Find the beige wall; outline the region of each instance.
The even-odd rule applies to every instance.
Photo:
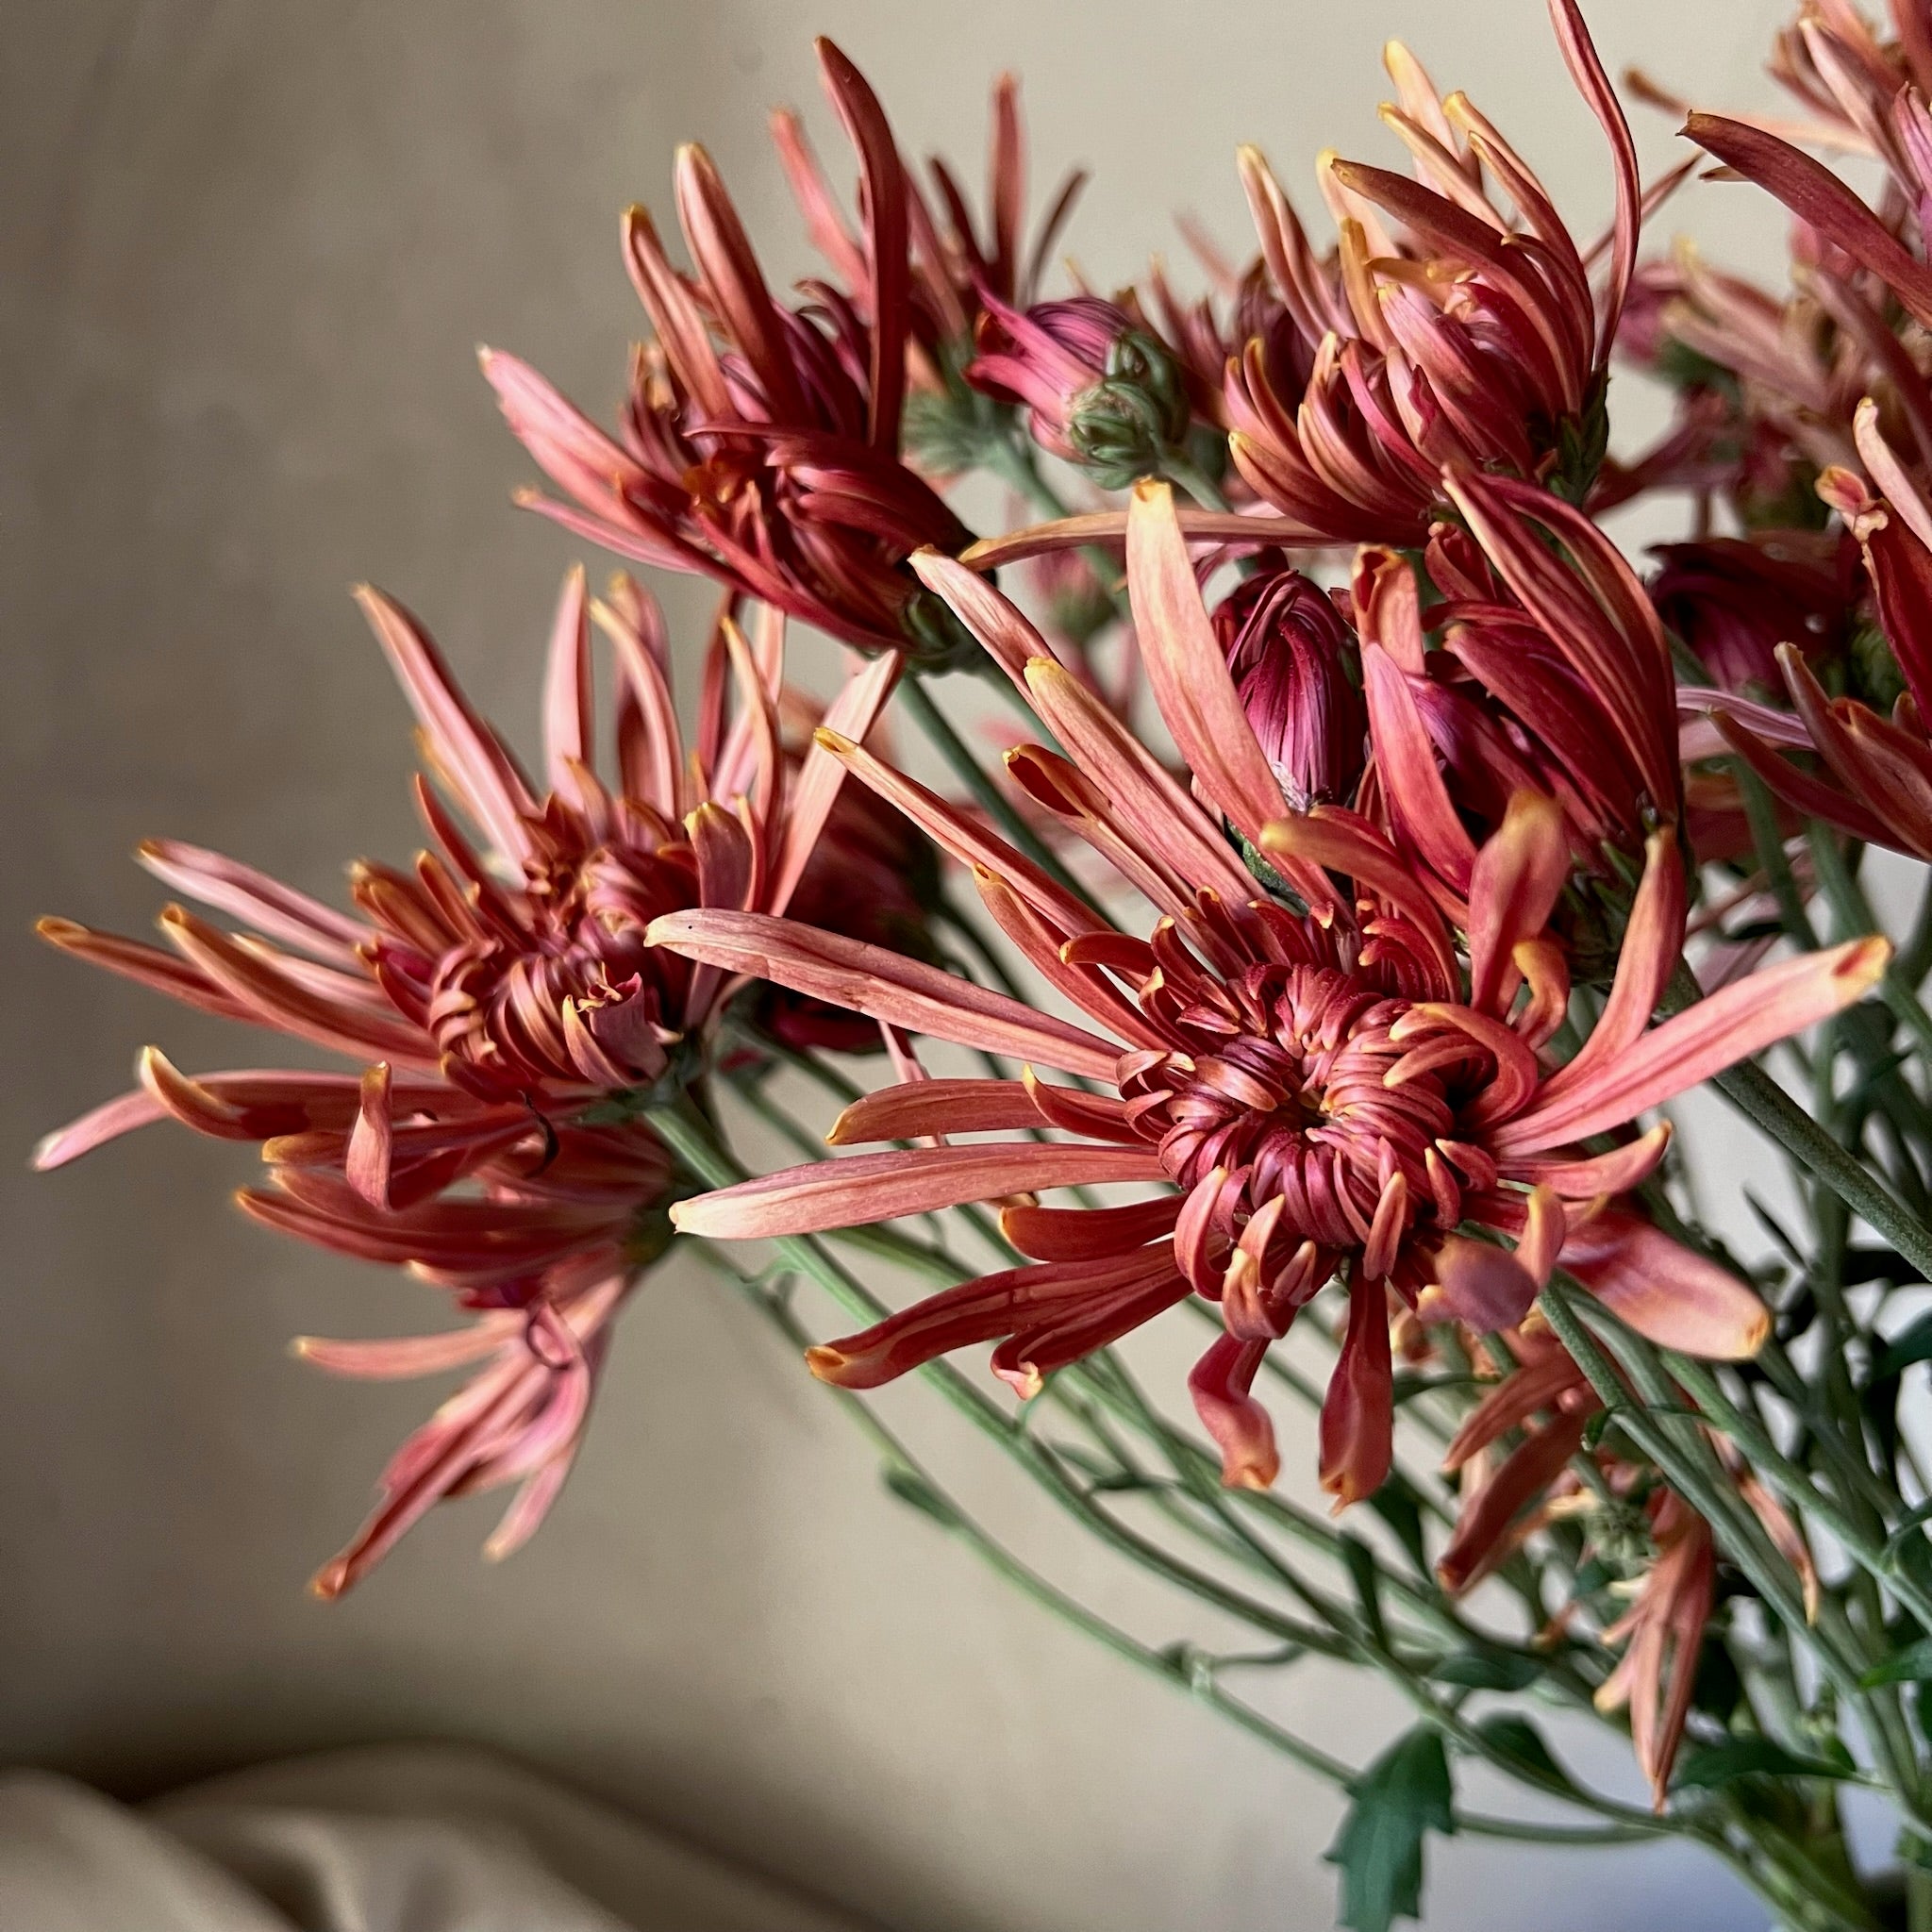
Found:
[[[491,1739],[897,1925],[1068,1932],[1328,1925],[1330,1796],[1207,1714],[1047,1623],[879,1491],[857,1437],[754,1320],[691,1271],[667,1270],[627,1319],[581,1470],[537,1545],[500,1570],[477,1563],[488,1505],[441,1512],[361,1593],[330,1609],[306,1600],[304,1577],[358,1519],[380,1457],[426,1407],[425,1391],[330,1385],[284,1357],[291,1333],[398,1330],[436,1314],[427,1291],[287,1245],[241,1223],[223,1197],[248,1171],[234,1151],[156,1131],[44,1181],[18,1172],[32,1137],[123,1084],[137,1044],[159,1038],[191,1068],[234,1055],[221,1032],[37,949],[22,934],[40,909],[139,930],[161,896],[125,859],[137,838],[163,832],[216,845],[326,891],[352,853],[409,853],[405,715],[343,593],[366,575],[425,612],[481,700],[513,728],[533,717],[538,626],[568,546],[505,503],[525,472],[470,361],[478,339],[521,349],[593,408],[612,400],[634,312],[613,247],[622,205],[664,196],[673,141],[706,139],[784,273],[805,268],[763,137],[763,106],[810,92],[808,34],[829,29],[873,74],[909,147],[976,157],[988,76],[1022,66],[1042,166],[1084,158],[1099,171],[1074,244],[1097,280],[1130,273],[1181,205],[1241,236],[1231,145],[1257,138],[1291,181],[1325,142],[1377,153],[1378,40],[1407,35],[1444,83],[1467,83],[1590,225],[1608,208],[1600,145],[1563,80],[1536,0],[1180,5],[908,0],[392,0],[377,7],[263,0],[26,0],[2,36],[0,361],[10,417],[0,456],[7,989],[5,1320],[0,1329],[0,1749],[142,1788],[259,1755],[344,1739],[422,1734]],[[1756,1914],[1690,1858],[1512,1857],[1461,1842],[1435,1853],[1437,1925],[1609,1930],[1653,1921],[1745,1927]],[[1776,0],[1598,0],[1611,66],[1638,57],[1724,103],[1763,97],[1754,66]],[[1154,1633],[1167,1616],[945,1431],[920,1421],[921,1436],[1030,1550]],[[1341,1748],[1366,1753],[1392,1714],[1376,1699],[1310,1675],[1283,1707]],[[1686,218],[1758,248],[1775,228],[1737,189],[1710,189]]]

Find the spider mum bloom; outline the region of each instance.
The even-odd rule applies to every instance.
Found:
[[[1294,815],[1243,714],[1164,485],[1141,483],[1129,509],[1126,574],[1149,684],[1199,795],[1191,795],[1095,700],[1010,605],[957,563],[927,557],[921,565],[1025,695],[1064,752],[1023,745],[1008,756],[1011,776],[1153,902],[1158,917],[1144,938],[1110,927],[1004,843],[856,745],[834,743],[855,774],[898,803],[973,873],[991,917],[1089,1024],[1056,1019],[929,966],[777,919],[691,910],[658,920],[650,937],[714,968],[767,976],[908,1030],[1028,1062],[1021,1080],[916,1080],[858,1101],[833,1129],[836,1143],[1046,1127],[1069,1138],[933,1145],[815,1163],[677,1204],[675,1221],[689,1233],[734,1239],[805,1233],[1080,1184],[1157,1183],[1153,1196],[1102,1208],[1007,1206],[1001,1224],[1022,1260],[811,1352],[813,1372],[846,1388],[874,1387],[951,1348],[994,1341],[993,1369],[1023,1391],[1194,1292],[1220,1306],[1225,1329],[1193,1371],[1192,1393],[1232,1483],[1267,1484],[1278,1467],[1271,1425],[1250,1387],[1268,1348],[1331,1277],[1348,1281],[1347,1330],[1322,1414],[1322,1479],[1341,1506],[1374,1492],[1389,1470],[1391,1427],[1391,1298],[1428,1319],[1513,1328],[1559,1264],[1646,1334],[1702,1355],[1748,1356],[1765,1333],[1765,1309],[1739,1281],[1676,1244],[1615,1199],[1654,1171],[1668,1138],[1662,1127],[1598,1153],[1583,1145],[1695,1082],[1859,997],[1884,969],[1888,945],[1864,940],[1757,974],[1654,1030],[1648,1024],[1682,946],[1686,888],[1673,836],[1653,835],[1614,988],[1592,1037],[1569,1065],[1553,1069],[1540,1053],[1568,1008],[1566,961],[1544,926],[1571,866],[1560,811],[1525,791],[1480,852],[1472,876],[1466,966],[1431,896],[1373,824],[1339,806]],[[1307,909],[1257,891],[1224,828],[1266,855]]]
[[[1464,525],[1437,525],[1425,549],[1426,574],[1443,598],[1424,611],[1411,564],[1396,552],[1370,545],[1357,555],[1353,594],[1374,754],[1374,786],[1365,788],[1364,809],[1380,820],[1453,923],[1464,926],[1479,841],[1499,827],[1514,792],[1532,789],[1557,801],[1578,865],[1601,873],[1606,847],[1638,862],[1650,826],[1684,819],[1670,652],[1659,622],[1629,565],[1587,515],[1542,489],[1513,479],[1452,469],[1442,483]]]
[[[976,223],[962,185],[949,164],[935,156],[927,162],[940,213],[911,169],[904,172],[911,265],[910,377],[927,391],[943,388],[971,351],[976,321],[986,296],[1024,309],[1033,301],[1045,264],[1088,177],[1079,168],[1064,176],[1030,242],[1026,240],[1027,144],[1017,76],[1003,73],[991,84],[984,222]],[[873,285],[870,237],[862,214],[858,233],[849,225],[813,151],[798,113],[780,108],[770,118],[774,142],[811,242],[834,271],[841,292],[870,324],[876,319],[865,307]]]
[[[1589,1452],[1602,1477],[1596,1496],[1586,1493],[1574,1469],[1591,1420],[1603,1410],[1601,1399],[1556,1337],[1540,1331],[1506,1337],[1518,1365],[1474,1407],[1443,1456],[1444,1472],[1463,1475],[1462,1502],[1455,1528],[1437,1563],[1437,1576],[1451,1594],[1463,1594],[1501,1565],[1555,1514],[1580,1517],[1589,1540],[1603,1492],[1622,1499],[1655,1478],[1648,1466],[1621,1461],[1606,1444]],[[1598,1690],[1599,1708],[1630,1706],[1635,1754],[1661,1810],[1685,1728],[1701,1642],[1715,1601],[1715,1551],[1709,1524],[1674,1491],[1654,1487],[1642,1511],[1651,1554],[1635,1581],[1629,1611],[1601,1633],[1606,1646],[1628,1642],[1623,1659]],[[1788,1511],[1717,1437],[1712,1443],[1736,1491],[1796,1575],[1808,1617],[1817,1614],[1821,1582],[1805,1536]]]
[[[783,648],[777,623],[749,644],[725,622],[714,642],[713,704],[689,760],[670,702],[665,641],[656,606],[626,578],[594,608],[576,571],[566,579],[553,629],[545,704],[547,792],[538,789],[457,687],[434,643],[404,608],[371,590],[358,594],[417,716],[433,786],[418,779],[417,799],[441,852],[420,854],[411,873],[365,863],[352,869],[355,915],[341,912],[229,858],[169,841],[143,845],[141,860],[173,888],[239,923],[233,931],[177,906],[159,920],[172,952],[52,919],[41,930],[60,948],[202,1009],[347,1055],[359,1074],[255,1068],[190,1077],[151,1048],[141,1058],[141,1086],[43,1141],[35,1164],[53,1169],[133,1128],[169,1117],[213,1137],[259,1143],[272,1183],[239,1197],[251,1218],[330,1250],[410,1270],[478,1316],[471,1328],[403,1341],[305,1343],[309,1357],[341,1374],[390,1376],[489,1362],[405,1447],[383,1476],[381,1507],[315,1586],[333,1596],[358,1578],[440,1497],[517,1481],[520,1491],[490,1548],[500,1556],[532,1532],[567,1474],[615,1314],[665,1241],[672,1163],[649,1129],[606,1105],[610,1095],[654,1085],[725,990],[723,976],[645,944],[649,922],[680,906],[782,908],[800,882],[843,774],[828,754],[814,752],[787,781],[774,721]],[[616,648],[619,789],[608,790],[593,770],[590,669],[592,615]],[[850,685],[830,716],[862,731],[891,686],[890,659]]]
[[[1760,534],[1752,539],[1722,538],[1657,546],[1660,566],[1647,588],[1660,617],[1723,689],[1741,693],[1776,691],[1783,684],[1775,655],[1778,643],[1791,641],[1814,662],[1842,645],[1848,613],[1857,602],[1857,548],[1840,535],[1795,531]]]
[[[1883,495],[1875,498],[1859,479],[1842,471],[1828,471],[1819,486],[1860,545],[1879,625],[1891,650],[1902,688],[1889,719],[1853,696],[1828,697],[1799,649],[1782,642],[1775,654],[1796,717],[1790,718],[1713,693],[1700,694],[1723,736],[1780,797],[1859,838],[1932,860],[1932,739],[1925,721],[1932,715],[1932,504],[1884,437],[1874,402],[1862,401],[1854,421],[1858,451]],[[1823,772],[1808,772],[1778,755],[1778,747],[1814,750]]]
[[[694,276],[672,265],[645,211],[630,209],[625,227],[625,261],[657,336],[637,359],[624,423],[616,439],[597,428],[525,363],[486,349],[482,365],[512,430],[569,502],[525,494],[525,505],[623,556],[680,572],[705,574],[867,651],[907,652],[939,664],[970,650],[970,642],[905,567],[909,553],[927,544],[957,552],[972,534],[899,456],[909,323],[907,186],[900,158],[876,97],[837,48],[822,40],[817,47],[827,91],[860,158],[866,217],[864,297],[848,299],[826,288],[798,310],[776,303],[717,171],[701,147],[683,147],[676,162],[676,202]]]
[[[1603,378],[1634,266],[1642,199],[1630,131],[1574,0],[1551,0],[1550,12],[1570,75],[1610,141],[1617,201],[1607,283],[1600,303],[1590,286],[1591,256],[1577,246],[1536,176],[1493,125],[1460,92],[1442,99],[1407,49],[1391,42],[1385,59],[1401,99],[1381,114],[1414,157],[1418,179],[1324,154],[1318,175],[1340,236],[1332,262],[1318,259],[1289,201],[1257,151],[1242,150],[1241,169],[1274,286],[1314,355],[1283,373],[1272,364],[1266,340],[1253,341],[1228,370],[1225,401],[1233,461],[1259,497],[1327,540],[1418,543],[1436,511],[1444,465],[1504,470],[1530,479],[1567,463],[1573,489],[1587,487],[1601,458]]]

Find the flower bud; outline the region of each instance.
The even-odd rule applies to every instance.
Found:
[[[977,356],[966,374],[976,388],[1028,407],[1030,432],[1042,448],[1084,469],[1105,489],[1125,488],[1141,475],[1158,471],[1164,454],[1185,439],[1191,413],[1181,372],[1172,353],[1118,305],[1091,295],[1039,304],[1022,313],[990,297],[978,327]]]
[[[1211,618],[1249,723],[1291,805],[1300,810],[1318,801],[1348,801],[1363,770],[1366,718],[1362,698],[1351,675],[1358,654],[1356,636],[1324,591],[1295,570],[1284,568],[1248,578],[1216,607]]]

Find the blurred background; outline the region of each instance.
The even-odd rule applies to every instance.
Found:
[[[431,1291],[275,1240],[228,1207],[248,1153],[156,1129],[38,1181],[24,1171],[35,1137],[126,1085],[135,1048],[156,1039],[186,1068],[230,1063],[223,1030],[33,944],[37,912],[142,932],[164,895],[127,860],[138,839],[166,834],[219,848],[329,896],[349,856],[413,853],[408,718],[346,594],[367,576],[423,614],[482,708],[529,742],[548,604],[577,546],[508,503],[530,471],[475,370],[478,341],[523,353],[596,415],[614,407],[638,315],[615,246],[626,202],[666,207],[674,143],[700,138],[717,158],[776,282],[813,269],[765,135],[770,105],[799,103],[843,177],[843,151],[816,91],[810,37],[830,32],[872,77],[909,157],[942,151],[978,178],[988,84],[1005,67],[1024,73],[1038,197],[1075,161],[1095,173],[1066,245],[1097,286],[1137,276],[1153,248],[1188,272],[1173,216],[1192,210],[1240,256],[1250,248],[1232,149],[1256,141],[1313,211],[1311,159],[1325,145],[1386,162],[1380,42],[1404,37],[1444,88],[1464,85],[1538,168],[1579,233],[1594,233],[1610,207],[1603,145],[1563,75],[1540,0],[1224,0],[1189,10],[1135,0],[22,0],[0,50],[0,349],[8,419],[0,448],[0,785],[5,791],[4,1343],[0,1343],[0,1758],[58,1766],[132,1796],[259,1757],[348,1740],[428,1737],[487,1742],[888,1926],[981,1932],[1135,1932],[1331,1924],[1334,1796],[1213,1716],[1050,1622],[879,1487],[867,1447],[757,1318],[694,1268],[664,1267],[627,1313],[577,1474],[536,1543],[502,1567],[478,1560],[492,1502],[441,1508],[347,1601],[319,1606],[303,1585],[360,1518],[380,1462],[430,1405],[425,1388],[333,1384],[288,1358],[291,1335],[401,1333],[438,1318]],[[1429,1923],[1449,1928],[1751,1927],[1759,1916],[1716,1870],[1674,1850],[1583,1855],[1435,1841]],[[1634,62],[1709,106],[1768,106],[1759,62],[1786,0],[1598,0],[1592,21],[1611,72]],[[1157,1639],[1165,1607],[920,1408],[921,1441],[1030,1556]],[[1308,1674],[1283,1687],[1282,1713],[1359,1760],[1396,1716],[1358,1682]],[[1730,265],[1765,266],[1779,225],[1749,189],[1704,186],[1666,217]],[[688,658],[703,638],[708,591],[659,584]],[[1673,158],[1671,124],[1633,108],[1647,175]],[[1604,1776],[1635,1792],[1634,1774],[1599,1740]]]

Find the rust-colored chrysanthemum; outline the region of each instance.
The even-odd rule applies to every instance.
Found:
[[[1884,495],[1875,498],[1859,479],[1842,471],[1828,471],[1819,486],[1860,545],[1875,612],[1903,685],[1889,719],[1850,694],[1829,697],[1797,645],[1782,642],[1775,654],[1796,716],[1788,716],[1715,692],[1698,694],[1724,739],[1780,796],[1804,812],[1825,820],[1857,837],[1932,860],[1932,503],[1887,441],[1869,398],[1854,419],[1858,451]],[[1822,770],[1804,770],[1777,753],[1794,745],[1817,754]]]
[[[1002,1224],[1023,1264],[960,1286],[811,1354],[817,1374],[850,1387],[873,1386],[951,1348],[995,1340],[994,1368],[1024,1389],[1193,1292],[1219,1305],[1226,1330],[1194,1373],[1193,1393],[1234,1482],[1270,1481],[1276,1459],[1266,1414],[1247,1392],[1264,1354],[1318,1290],[1338,1274],[1349,1283],[1348,1330],[1323,1412],[1323,1481],[1342,1504],[1374,1491],[1388,1470],[1391,1419],[1389,1301],[1491,1330],[1517,1324],[1558,1264],[1645,1332],[1692,1352],[1737,1357],[1755,1348],[1767,1318],[1752,1292],[1617,1202],[1662,1156],[1663,1127],[1595,1153],[1583,1145],[1714,1072],[1861,996],[1884,967],[1886,942],[1864,940],[1757,974],[1657,1028],[1649,1024],[1684,936],[1684,879],[1673,832],[1652,834],[1613,989],[1591,1038],[1562,1068],[1542,1052],[1568,1008],[1568,962],[1544,927],[1573,864],[1561,810],[1544,794],[1521,791],[1472,866],[1465,958],[1425,887],[1374,825],[1341,807],[1293,813],[1242,712],[1164,486],[1139,485],[1129,515],[1127,562],[1134,616],[1151,688],[1193,783],[1191,795],[1073,676],[1014,608],[959,565],[928,556],[921,566],[1012,678],[1063,749],[1022,746],[1008,756],[1011,777],[1151,900],[1158,916],[1145,938],[1111,928],[1011,849],[849,741],[828,741],[858,775],[897,802],[973,873],[993,920],[1090,1024],[1057,1020],[936,969],[778,919],[702,910],[666,916],[650,937],[707,965],[766,976],[910,1030],[1029,1062],[1022,1080],[918,1080],[858,1102],[834,1130],[837,1142],[1051,1127],[1072,1138],[932,1145],[812,1164],[677,1205],[678,1225],[729,1239],[807,1232],[1085,1183],[1161,1184],[1154,1196],[1106,1208],[1008,1207]],[[1266,858],[1295,898],[1258,891],[1228,833]]]
[[[1420,180],[1324,153],[1318,175],[1340,233],[1336,256],[1322,261],[1258,152],[1243,149],[1241,167],[1271,275],[1307,346],[1282,368],[1278,335],[1253,340],[1228,372],[1225,405],[1234,461],[1258,496],[1324,539],[1417,544],[1441,504],[1441,478],[1449,464],[1538,479],[1569,461],[1571,488],[1586,487],[1600,453],[1603,378],[1634,265],[1642,200],[1630,132],[1574,0],[1551,0],[1551,15],[1571,75],[1611,142],[1617,203],[1607,285],[1600,300],[1591,287],[1591,254],[1574,242],[1536,176],[1493,125],[1459,92],[1442,99],[1407,50],[1392,42],[1386,58],[1401,100],[1381,112],[1414,158]]]
[[[233,931],[176,906],[160,915],[172,952],[50,919],[41,929],[58,946],[195,1007],[346,1055],[361,1073],[258,1069],[188,1076],[151,1048],[141,1058],[141,1087],[43,1141],[36,1164],[55,1168],[135,1127],[170,1116],[214,1137],[259,1142],[273,1184],[240,1196],[252,1218],[359,1259],[407,1266],[476,1315],[470,1328],[414,1341],[306,1343],[310,1357],[339,1373],[402,1376],[488,1358],[488,1366],[405,1445],[382,1478],[380,1507],[316,1584],[332,1596],[364,1574],[441,1496],[520,1482],[523,1486],[491,1548],[501,1555],[533,1531],[568,1471],[614,1315],[667,1239],[671,1161],[650,1130],[607,1105],[611,1095],[652,1087],[724,990],[723,976],[645,943],[650,923],[682,907],[781,909],[805,875],[843,773],[821,751],[788,774],[775,731],[783,638],[774,624],[749,645],[726,620],[713,645],[735,674],[738,706],[718,705],[688,760],[671,703],[665,641],[656,606],[625,577],[594,611],[618,658],[616,789],[593,770],[590,667],[592,607],[573,572],[556,614],[545,702],[546,791],[536,786],[456,686],[434,644],[405,609],[371,590],[360,601],[416,712],[432,785],[419,780],[416,796],[437,846],[407,872],[364,862],[352,870],[356,914],[341,913],[226,858],[168,841],[142,846],[142,861],[172,887],[240,924]],[[862,733],[891,687],[891,662],[884,659],[846,689],[830,719]]]
[[[693,145],[678,153],[677,208],[695,275],[675,268],[642,208],[625,217],[625,258],[656,335],[637,359],[620,434],[606,435],[515,357],[485,350],[482,363],[512,429],[569,502],[526,495],[528,506],[623,556],[678,571],[703,573],[868,651],[906,652],[940,663],[971,647],[905,566],[910,552],[928,544],[957,553],[971,535],[930,486],[899,460],[910,312],[907,178],[890,129],[871,88],[834,45],[818,42],[826,89],[859,156],[865,189],[864,295],[849,299],[825,287],[797,309],[774,300],[746,234],[709,157]]]

